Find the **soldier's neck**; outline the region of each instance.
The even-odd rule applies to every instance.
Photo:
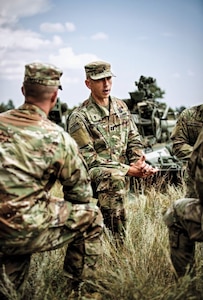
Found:
[[[94,96],[94,99],[95,101],[98,105],[107,107],[109,104],[109,97],[105,98],[95,98]]]

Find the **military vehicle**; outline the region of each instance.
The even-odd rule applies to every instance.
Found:
[[[182,162],[179,160],[172,154],[171,149],[170,134],[176,122],[177,117],[177,113],[166,104],[156,101],[154,97],[153,89],[156,84],[156,80],[151,77],[140,76],[139,82],[135,82],[137,90],[129,93],[131,98],[122,100],[127,104],[130,111],[142,137],[144,146],[144,150],[147,162],[153,166],[158,167],[160,171],[153,177],[153,182],[160,182],[160,186],[164,187],[164,183],[168,183],[169,181],[176,184],[180,183],[182,179]],[[55,106],[49,114],[49,119],[61,126],[67,131],[68,109],[67,104],[62,102],[58,98]],[[145,180],[145,184],[152,184],[151,179]],[[139,179],[136,184],[140,185]]]
[[[49,119],[57,124],[63,128],[64,128],[65,131],[67,131],[67,120],[66,122],[67,117],[68,107],[66,103],[62,103],[60,100],[60,98],[57,98],[57,101],[55,105],[51,111],[50,112],[48,116]]]
[[[170,135],[175,124],[178,116],[177,112],[172,109],[165,103],[160,102],[155,99],[155,93],[158,88],[156,85],[156,80],[151,77],[146,77],[142,75],[135,83],[137,90],[133,92],[129,92],[130,98],[123,100],[127,105],[132,114],[133,119],[138,128],[143,140],[145,154],[147,162],[160,170],[153,179],[154,182],[159,181],[162,186],[170,181],[171,183],[178,184],[182,181],[183,171],[183,163],[172,154],[171,147]]]

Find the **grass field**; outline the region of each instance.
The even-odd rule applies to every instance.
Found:
[[[194,289],[194,283],[201,294],[202,283],[201,276],[201,244],[197,245],[196,253],[197,275],[192,280],[188,274],[178,283],[174,280],[174,271],[170,261],[167,229],[162,220],[163,213],[170,204],[176,199],[183,197],[184,193],[184,186],[175,187],[172,185],[167,185],[167,189],[163,192],[152,186],[148,191],[132,194],[127,208],[128,214],[128,222],[125,245],[119,249],[116,248],[110,235],[107,231],[103,237],[103,253],[96,274],[96,278],[87,284],[99,293],[100,299],[109,300],[138,300],[142,299],[153,300],[203,299],[203,297],[197,295]],[[67,294],[67,279],[64,278],[62,267],[65,248],[54,251],[48,252],[33,255],[29,277],[26,287],[25,300],[63,300],[68,299]],[[57,187],[52,191],[57,197],[61,190]],[[12,291],[10,291],[11,299],[16,300],[18,299]]]

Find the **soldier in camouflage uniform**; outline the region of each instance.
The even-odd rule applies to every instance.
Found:
[[[154,174],[157,170],[145,163],[145,158],[142,152],[143,147],[138,130],[125,103],[117,98],[110,96],[113,74],[109,63],[100,61],[90,63],[85,66],[86,76],[85,84],[91,91],[89,98],[73,111],[69,117],[68,130],[71,136],[75,139],[78,144],[82,154],[86,161],[89,169],[89,173],[96,196],[104,218],[104,223],[119,240],[124,236],[124,230],[126,226],[126,216],[125,205],[128,193],[128,176],[146,177]]]
[[[201,130],[203,126],[203,103],[202,105],[194,106],[190,108],[184,110],[181,114],[172,132],[171,139],[173,143],[172,150],[175,155],[180,159],[187,163],[190,157],[194,145]],[[198,197],[194,188],[194,184],[193,180],[189,174],[186,168],[185,176],[185,180],[187,189],[186,192],[186,197],[190,198],[191,197]]]
[[[85,161],[78,152],[78,146],[68,133],[47,118],[48,113],[54,106],[57,100],[58,89],[61,88],[60,79],[62,72],[54,66],[46,64],[34,63],[25,66],[25,75],[22,90],[25,97],[25,103],[18,108],[0,114],[0,170],[1,176],[0,193],[0,279],[3,283],[3,269],[18,292],[22,290],[29,268],[32,253],[46,251],[68,245],[64,262],[64,274],[75,284],[79,284],[83,277],[88,275],[88,270],[94,270],[101,250],[100,238],[103,230],[103,222],[101,213],[93,196],[92,188]],[[51,196],[50,191],[57,179],[63,187],[64,199]],[[5,295],[0,294],[0,299],[7,299]]]
[[[203,129],[202,129],[196,142],[191,157],[189,161],[189,174],[193,179],[194,177],[195,187],[199,199],[191,198],[186,198],[180,199],[174,202],[171,208],[168,209],[164,216],[164,220],[169,230],[169,237],[171,257],[172,262],[176,271],[178,277],[184,276],[187,270],[192,270],[194,264],[195,246],[195,242],[203,242]]]

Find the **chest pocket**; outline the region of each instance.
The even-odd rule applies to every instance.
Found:
[[[109,147],[108,127],[108,123],[103,120],[99,121],[101,122],[97,122],[93,124],[89,124],[89,130],[91,134],[92,140],[94,147],[94,148],[97,153],[101,152]]]

